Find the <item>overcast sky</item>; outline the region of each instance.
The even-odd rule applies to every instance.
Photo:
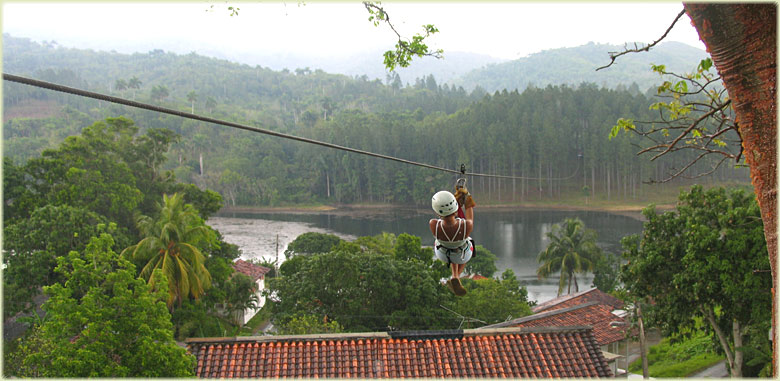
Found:
[[[392,48],[395,42],[393,33],[384,25],[373,26],[364,7],[358,2],[326,3],[322,2],[286,3],[204,1],[188,3],[67,3],[29,3],[6,1],[3,5],[2,31],[17,37],[27,37],[37,41],[54,40],[64,46],[131,53],[135,51],[146,52],[155,48],[182,53],[195,52],[208,55],[215,51],[229,53],[255,52],[329,57],[353,55],[361,52]],[[438,26],[440,33],[430,40],[429,46],[447,51],[473,52],[504,59],[514,59],[547,49],[578,46],[589,42],[621,44],[627,41],[650,42],[660,37],[682,8],[682,2],[630,3],[545,3],[507,2],[492,3],[446,2],[420,3],[387,1],[382,3],[401,33],[409,36],[421,31],[421,25],[430,23]],[[665,40],[681,42],[704,49],[688,17],[684,16]],[[232,5],[240,8],[239,15],[231,17],[227,8]]]

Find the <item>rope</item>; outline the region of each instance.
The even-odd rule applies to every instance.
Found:
[[[312,139],[273,131],[185,112],[139,102],[75,88],[44,81],[3,73],[3,80],[9,81],[46,89],[104,101],[175,116],[254,132],[335,149],[422,167],[460,175],[513,179],[539,180],[539,178],[472,173],[464,173],[460,171],[371,152]],[[572,175],[562,178],[548,178],[548,180],[564,180],[574,177],[579,171],[580,166],[578,160],[578,167]]]

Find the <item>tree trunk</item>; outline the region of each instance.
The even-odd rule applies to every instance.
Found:
[[[540,160],[539,162],[538,183],[539,183],[539,198],[541,201],[542,195],[542,165]]]
[[[685,3],[685,9],[711,56],[714,63],[732,100],[746,161],[750,168],[752,181],[761,211],[773,282],[777,283],[777,229],[776,136],[776,117],[777,5],[773,3],[729,3],[725,4],[705,3]],[[772,329],[777,338],[776,294],[774,286],[771,291],[773,303]],[[777,353],[777,339],[772,340],[773,353]],[[778,375],[776,363],[773,355],[774,376]]]
[[[744,351],[735,349],[743,347],[743,334],[739,321],[734,320],[732,324],[735,351],[734,352],[734,369],[732,369],[732,378],[742,378],[742,367],[744,355]]]
[[[641,308],[641,303],[637,302],[637,314],[639,329],[639,333],[640,355],[642,363],[642,370],[644,379],[649,379],[649,370],[647,353],[645,332],[644,327],[643,318]]]
[[[203,176],[204,173],[203,168],[203,157],[202,153],[203,152],[199,153],[199,164],[200,176]]]
[[[733,376],[735,371],[735,365],[734,356],[732,351],[729,345],[728,339],[725,334],[720,328],[715,320],[714,312],[710,309],[705,310],[702,308],[703,311],[708,322],[715,332],[720,344],[726,355],[728,364]]]
[[[326,190],[327,196],[328,200],[329,199],[331,195],[330,192],[330,186],[329,175],[327,171],[326,172],[326,186],[327,192]]]

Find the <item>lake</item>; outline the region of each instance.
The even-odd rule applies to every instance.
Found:
[[[603,250],[620,253],[620,240],[623,236],[641,233],[643,222],[627,216],[594,211],[530,210],[515,210],[503,211],[498,208],[476,208],[475,213],[475,228],[472,235],[477,245],[482,245],[497,256],[496,266],[498,270],[494,276],[500,275],[506,268],[511,268],[529,291],[529,299],[541,302],[557,297],[557,276],[539,281],[536,276],[536,257],[548,244],[546,233],[551,231],[553,224],[560,223],[566,218],[578,217],[584,221],[586,227],[593,229],[598,233],[598,244]],[[284,251],[289,243],[299,235],[308,232],[330,233],[347,240],[389,232],[395,234],[407,233],[421,237],[423,245],[432,247],[433,239],[429,231],[427,221],[434,216],[426,210],[393,210],[373,215],[363,210],[353,214],[338,212],[296,213],[231,213],[221,212],[208,220],[208,224],[221,232],[226,241],[240,246],[243,259],[259,258],[284,260]],[[581,290],[590,288],[592,275],[577,278]]]

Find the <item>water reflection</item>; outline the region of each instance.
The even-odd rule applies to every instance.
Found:
[[[602,249],[616,253],[620,251],[620,240],[623,236],[640,233],[642,228],[642,222],[629,217],[601,212],[579,211],[522,210],[518,211],[496,211],[488,209],[478,209],[475,218],[475,228],[472,235],[478,245],[482,245],[497,256],[498,275],[506,269],[511,268],[522,282],[527,285],[530,298],[541,302],[556,296],[558,279],[554,277],[539,281],[536,276],[536,257],[548,244],[546,233],[550,232],[554,224],[562,222],[566,218],[578,217],[584,221],[586,227],[596,230],[598,237],[598,244]],[[273,246],[274,234],[266,234],[271,230],[284,236],[279,248],[283,252],[287,244],[301,232],[312,231],[330,232],[346,238],[375,235],[384,232],[396,234],[407,233],[421,237],[424,246],[432,245],[433,239],[428,230],[427,221],[433,216],[427,213],[400,211],[380,216],[352,217],[325,213],[321,214],[245,213],[222,214],[209,220],[209,224],[222,231],[228,241],[232,242],[219,226],[228,224],[224,218],[234,221],[247,219],[266,221],[261,231],[239,231],[245,229],[252,230],[252,225],[245,225],[240,229],[234,229],[229,236],[246,233],[249,237],[240,244],[246,256],[261,256],[271,259],[275,255],[267,249]],[[580,289],[589,288],[593,277],[577,278]],[[257,241],[260,252],[247,252],[249,241]],[[261,244],[265,239],[272,243]]]

